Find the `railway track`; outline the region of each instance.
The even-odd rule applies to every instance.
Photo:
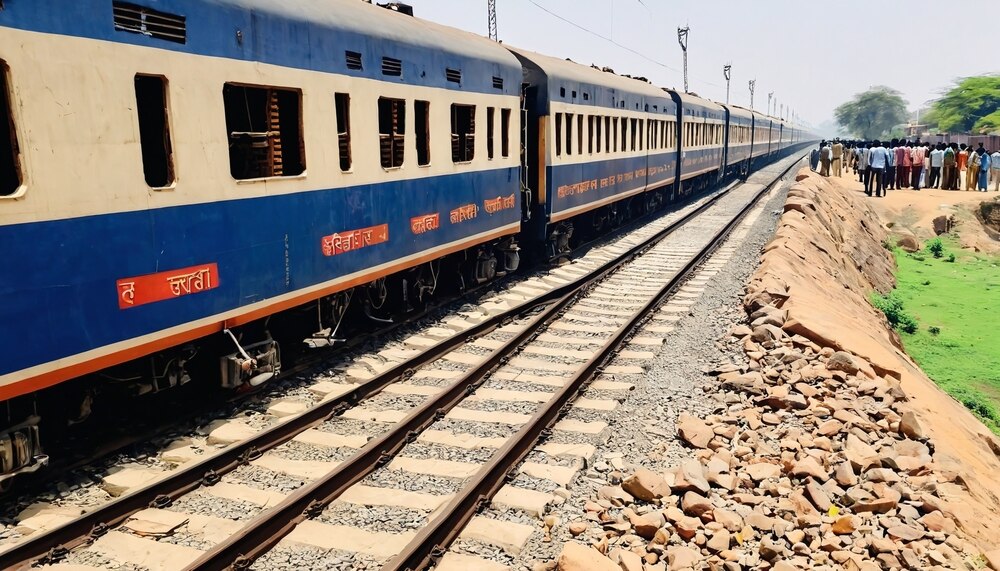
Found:
[[[366,565],[382,564],[384,569],[463,568],[451,554],[438,562],[444,550],[488,502],[521,507],[538,496],[509,482],[511,471],[568,485],[576,471],[571,466],[530,461],[539,438],[552,458],[586,457],[572,437],[561,439],[553,434],[593,434],[607,428],[599,421],[576,417],[571,412],[608,410],[618,403],[614,398],[579,398],[587,382],[606,396],[630,387],[615,377],[642,372],[635,362],[649,357],[648,347],[661,341],[671,321],[655,311],[719,245],[760,198],[787,173],[786,169],[770,185],[742,184],[699,205],[657,221],[621,244],[602,250],[548,278],[548,289],[523,286],[526,299],[497,304],[487,316],[454,334],[409,355],[372,378],[355,385],[327,385],[324,399],[314,407],[52,530],[16,544],[0,554],[0,568],[69,563],[99,566],[102,561],[128,562],[141,568],[244,569],[277,546],[303,545],[344,551],[353,546],[365,554]],[[424,513],[414,530],[390,532],[365,531],[337,524],[339,504],[345,502],[407,507]],[[256,506],[244,520],[234,521],[212,515],[212,505],[239,502]],[[394,488],[393,483],[423,478],[448,491],[440,494]],[[476,450],[479,462],[449,460],[442,448]],[[261,471],[283,477],[255,478]],[[287,483],[292,475],[302,486]]]

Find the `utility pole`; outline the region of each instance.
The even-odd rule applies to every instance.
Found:
[[[688,39],[690,28],[686,26],[682,28],[679,27],[677,31],[678,37],[678,41],[682,49],[683,53],[684,83],[684,89],[685,93],[689,93],[688,72],[688,60],[687,56],[688,48]]]
[[[727,91],[726,104],[728,105],[730,102],[730,90],[731,72],[732,64],[726,64],[723,69],[724,75],[727,85]]]
[[[488,0],[488,16],[489,38],[494,41],[498,41],[497,13],[496,10],[496,0]]]
[[[769,92],[768,95],[768,108],[767,113],[770,117],[771,113],[771,102],[774,95],[774,92]]]
[[[754,108],[754,94],[756,83],[756,79],[749,81],[750,103],[751,112]]]

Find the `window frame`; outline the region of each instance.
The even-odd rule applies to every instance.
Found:
[[[381,96],[376,99],[376,107],[377,113],[376,118],[379,147],[380,166],[387,171],[402,169],[405,164],[406,136],[406,108],[407,100],[402,98]],[[403,117],[399,118],[399,113],[393,113],[391,108],[389,112],[393,118],[389,133],[382,133],[382,110],[381,106],[384,101],[395,106],[401,105]],[[390,165],[386,166],[382,159],[383,147],[383,137],[388,137]],[[395,164],[397,147],[401,149],[399,164]],[[396,140],[397,136],[401,139],[397,146]],[[396,127],[402,127],[402,131],[397,131]]]
[[[339,166],[342,173],[353,173],[353,159],[351,135],[351,118],[350,114],[351,102],[351,97],[349,93],[343,92],[334,92],[334,101],[335,123],[337,131],[337,145]],[[345,127],[341,132],[341,123]],[[341,109],[341,102],[344,102],[343,109]]]
[[[501,158],[510,158],[510,134],[512,114],[512,108],[501,108]]]
[[[486,137],[487,143],[487,160],[491,161],[494,160],[495,154],[495,144],[494,139],[496,134],[495,129],[495,114],[496,108],[489,105],[486,109],[487,131]]]
[[[416,145],[417,159],[417,167],[424,168],[431,166],[433,154],[432,151],[431,125],[430,112],[431,102],[427,100],[414,99],[414,133]],[[423,133],[420,132],[421,122],[424,128]],[[421,153],[422,146],[424,156],[422,161]],[[421,114],[421,106],[423,107]]]
[[[15,184],[9,193],[0,193],[0,199],[16,199],[22,197],[26,191],[26,175],[23,163],[23,155],[20,145],[15,114],[16,108],[10,67],[5,60],[0,59],[0,106],[7,117],[7,123],[5,127],[9,135],[10,153],[10,165]]]
[[[176,173],[174,161],[174,152],[171,135],[169,80],[164,74],[136,73],[134,77],[136,101],[136,114],[139,126],[140,146],[144,178],[147,185],[151,190],[159,192],[173,190],[176,186]],[[166,170],[166,184],[158,185],[150,184],[148,171],[149,167],[146,162],[147,154],[147,145],[153,145],[153,141],[144,141],[142,136],[143,126],[143,113],[139,110],[144,105],[139,98],[139,78],[150,80],[159,80],[159,85],[161,92],[163,112],[162,120],[163,124],[162,134],[163,142],[164,159]]]
[[[451,103],[451,126],[452,148],[452,158],[454,164],[467,164],[471,163],[475,160],[476,150],[476,144],[475,127],[478,105],[461,103]],[[468,131],[464,133],[456,130],[460,125],[458,111],[461,109],[468,109],[469,127]],[[468,153],[470,149],[469,142],[471,137],[471,154],[464,156],[462,152]]]
[[[305,146],[304,95],[302,88],[262,84],[248,83],[236,81],[228,81],[223,83],[223,104],[226,109],[226,120],[227,140],[229,144],[230,174],[238,184],[251,184],[256,182],[301,179],[306,177],[307,169]],[[231,88],[262,90],[266,92],[268,102],[273,92],[292,94],[296,96],[297,117],[295,119],[297,123],[296,130],[298,137],[297,145],[298,149],[300,171],[293,174],[270,174],[259,176],[240,178],[235,176],[233,172],[233,158],[232,131],[229,125],[229,115],[225,100],[226,88]],[[272,131],[268,124],[268,130],[263,132],[249,131],[244,133],[268,133],[269,152],[273,155],[273,143],[269,136]],[[279,107],[279,138],[280,132],[281,111]],[[282,159],[282,171],[285,167],[284,153]],[[271,103],[265,103],[265,115],[267,115],[267,107]],[[271,169],[275,166],[272,160]],[[281,147],[285,147],[284,141]]]

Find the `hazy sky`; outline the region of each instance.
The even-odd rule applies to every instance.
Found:
[[[940,95],[958,77],[1000,71],[995,38],[989,27],[976,27],[974,14],[994,13],[992,4],[954,4],[947,0],[919,0],[872,2],[868,0],[815,1],[808,0],[497,0],[499,37],[505,43],[582,63],[611,67],[618,73],[646,76],[659,86],[683,88],[682,55],[675,32],[678,26],[689,25],[689,88],[703,97],[725,102],[726,91],[722,65],[732,62],[731,103],[749,107],[748,79],[757,78],[754,107],[765,111],[768,93],[773,91],[779,104],[790,106],[804,120],[816,125],[832,118],[834,108],[870,86],[883,84],[901,91],[911,110]],[[487,35],[487,0],[405,0],[413,6],[416,16]],[[550,15],[537,5],[643,55],[637,55]]]

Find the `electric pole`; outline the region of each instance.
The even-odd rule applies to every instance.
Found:
[[[726,104],[728,105],[730,102],[730,90],[731,72],[732,64],[726,64],[723,69],[724,74],[727,84],[727,91]]]
[[[769,92],[768,95],[768,109],[767,113],[770,117],[771,113],[771,103],[774,93],[775,92]]]
[[[688,72],[688,60],[687,56],[688,46],[689,27],[687,26],[681,28],[679,27],[677,31],[678,37],[678,41],[682,49],[683,53],[684,83],[684,89],[685,93],[689,93]]]
[[[496,10],[496,0],[488,0],[488,16],[489,38],[494,41],[498,41],[497,15]]]
[[[756,82],[755,79],[749,81],[750,103],[751,112],[753,111],[754,105],[754,94]]]

